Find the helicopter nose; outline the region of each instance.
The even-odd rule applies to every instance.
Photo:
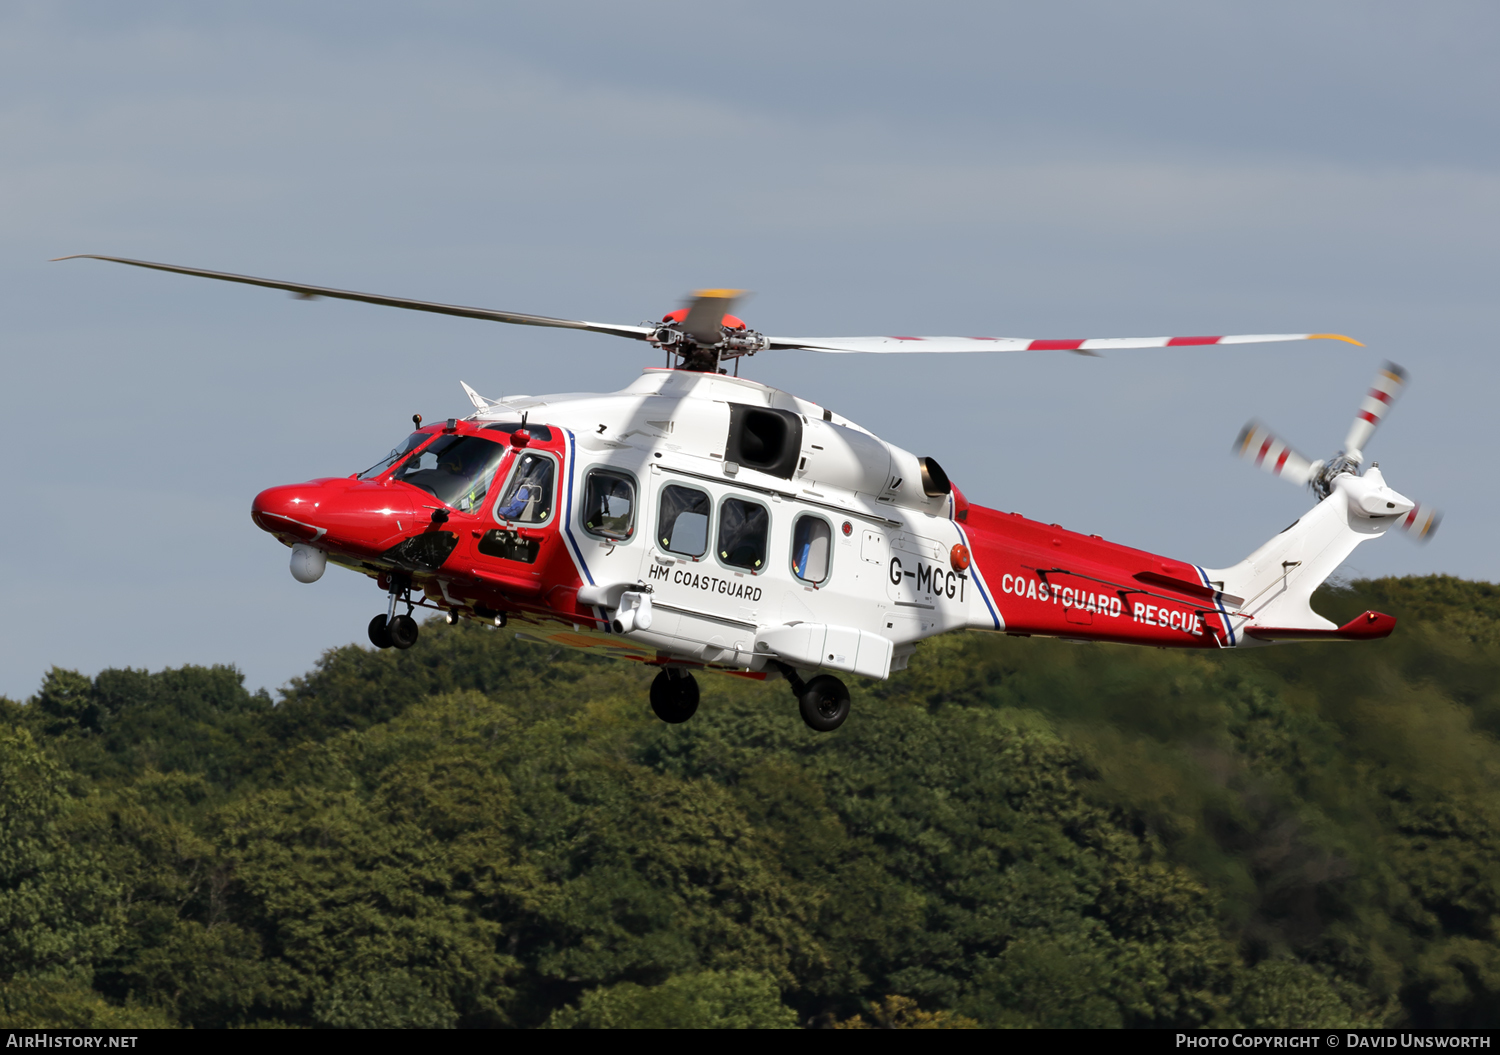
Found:
[[[285,485],[266,489],[258,494],[252,502],[252,521],[263,530],[275,534],[291,535],[304,540],[314,540],[327,532],[315,523],[321,501],[318,488],[305,485]]]

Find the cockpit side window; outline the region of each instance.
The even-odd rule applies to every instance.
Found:
[[[701,558],[707,550],[711,502],[707,494],[696,489],[675,485],[669,485],[662,488],[659,507],[658,542],[661,548],[668,552],[694,558]]]
[[[476,436],[446,435],[407,457],[393,474],[392,479],[411,484],[428,492],[442,502],[462,512],[471,512],[479,507],[490,487],[496,470],[509,450],[507,445]]]
[[[596,469],[588,473],[582,510],[583,526],[587,532],[598,537],[624,542],[633,536],[635,508],[635,482],[628,474],[616,470]]]
[[[375,478],[383,474],[404,457],[428,440],[434,437],[434,433],[425,433],[419,431],[411,434],[402,446],[392,449],[388,455],[381,461],[358,475],[358,479],[362,480]]]
[[[517,458],[509,479],[494,510],[495,519],[524,524],[540,524],[549,518],[554,505],[556,463],[550,455],[537,451],[526,451]]]

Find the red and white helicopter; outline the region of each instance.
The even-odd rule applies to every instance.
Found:
[[[1312,611],[1310,595],[1359,544],[1396,526],[1421,539],[1437,528],[1438,516],[1386,486],[1377,464],[1364,469],[1364,448],[1406,381],[1399,366],[1382,366],[1336,458],[1309,462],[1257,423],[1245,426],[1236,449],[1268,471],[1311,488],[1319,500],[1307,514],[1233,567],[1209,569],[970,503],[932,457],[917,457],[817,404],[738,376],[739,358],[781,348],[848,353],[1106,350],[1350,338],[1327,333],[1069,340],[937,337],[782,338],[762,336],[731,314],[737,291],[708,290],[656,323],[611,325],[389,297],[115,257],[94,259],[326,297],[516,324],[584,330],[644,341],[673,357],[616,393],[486,399],[464,384],[474,412],[417,429],[364,473],[266,489],[251,503],[254,522],[291,549],[291,574],[302,583],[317,581],[329,561],[371,577],[388,594],[387,607],[368,626],[377,647],[409,648],[417,639],[416,607],[523,629],[521,637],[659,667],[650,695],[653,711],[666,722],[686,721],[700,702],[694,670],[789,682],[808,726],[832,731],[847,718],[851,698],[838,673],[883,678],[902,670],[922,639],[960,629],[1192,649],[1247,647],[1282,641],[1376,639],[1392,633],[1394,617],[1370,611],[1339,627]]]

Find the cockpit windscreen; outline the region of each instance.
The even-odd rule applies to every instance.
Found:
[[[392,478],[414,485],[432,494],[440,501],[462,512],[470,512],[477,508],[490,487],[496,470],[509,449],[506,445],[476,436],[450,436],[443,437],[407,458],[394,473]]]
[[[411,434],[402,446],[392,449],[390,453],[378,463],[358,475],[358,479],[362,480],[376,478],[386,471],[403,457],[431,438],[433,434],[418,431]]]

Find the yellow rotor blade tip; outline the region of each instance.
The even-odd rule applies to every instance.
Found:
[[[1346,342],[1357,346],[1364,347],[1363,343],[1351,337],[1339,334],[1325,333],[1310,334],[1308,339],[1331,339]]]
[[[744,290],[732,289],[706,289],[695,291],[694,296],[702,298],[729,299],[737,298],[744,293]]]

